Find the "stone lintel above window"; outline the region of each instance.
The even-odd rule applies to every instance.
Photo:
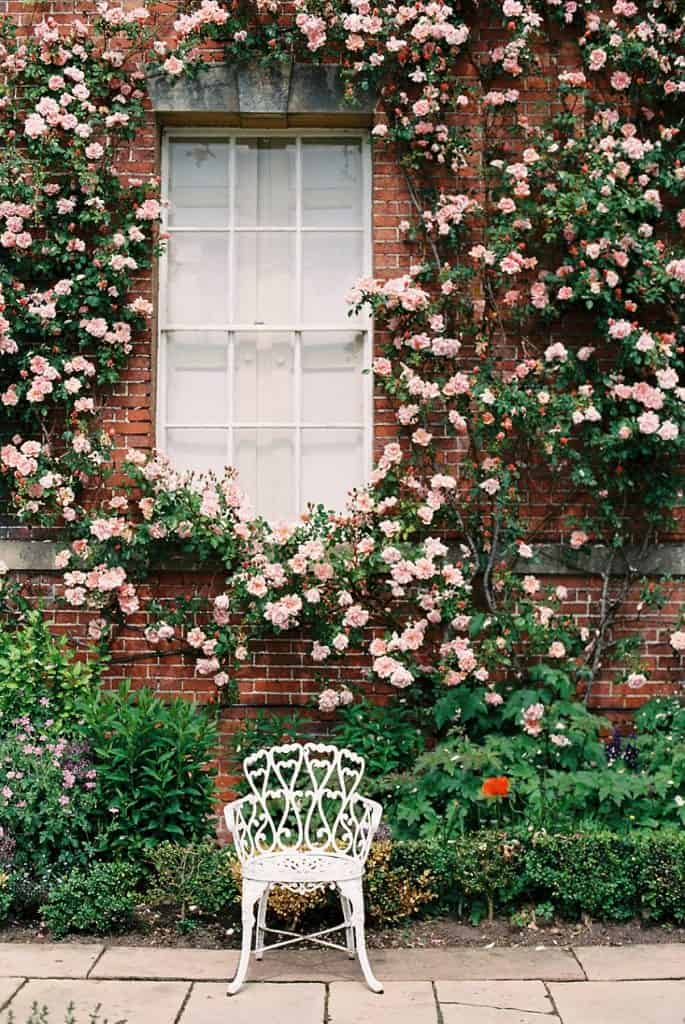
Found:
[[[368,97],[353,105],[345,100],[343,82],[337,65],[277,64],[266,66],[229,66],[223,62],[204,67],[195,78],[172,79],[160,73],[149,74],[147,84],[154,111],[160,123],[167,125],[207,125],[245,127],[314,127],[326,125],[332,127],[365,127],[372,123],[376,97]]]

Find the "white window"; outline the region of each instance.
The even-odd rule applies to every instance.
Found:
[[[204,470],[234,465],[257,511],[270,519],[294,517],[311,501],[342,509],[348,488],[365,482],[371,462],[371,379],[361,371],[370,365],[369,323],[364,316],[349,318],[345,295],[357,277],[370,272],[370,163],[368,139],[358,132],[243,132],[170,130],[164,139],[163,166],[164,193],[169,202],[166,222],[169,249],[161,261],[157,444],[182,468]]]

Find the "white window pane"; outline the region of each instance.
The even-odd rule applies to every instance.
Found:
[[[227,226],[229,217],[229,142],[198,139],[172,140],[169,145],[169,222],[170,226],[208,227]]]
[[[173,424],[189,424],[226,425],[228,420],[228,359],[227,336],[222,334],[191,332],[175,332],[168,336],[166,356],[167,374],[167,421]]]
[[[168,252],[167,315],[170,323],[197,325],[226,323],[228,316],[228,237],[224,233],[189,232],[175,235],[170,239]]]
[[[302,374],[302,421],[309,423],[321,424],[328,423],[361,423],[363,418],[363,335],[358,332],[303,332],[301,356]]]
[[[181,470],[194,470],[198,472],[214,471],[221,475],[228,461],[227,456],[227,431],[217,429],[206,429],[186,430],[169,428],[166,432],[166,453],[171,459],[176,467]]]
[[[347,493],[352,487],[363,484],[363,430],[303,429],[302,434],[302,502],[303,508],[307,503],[322,504],[331,509],[342,510],[345,505]]]
[[[363,237],[361,232],[336,233],[332,232],[303,233],[302,239],[303,321],[333,323],[346,321],[349,308],[344,296],[363,272]]]
[[[238,226],[253,226],[270,227],[294,225],[296,205],[296,148],[294,140],[276,139],[247,139],[238,141],[236,145],[236,179],[235,221]]]
[[[302,168],[303,182],[302,215],[304,226],[349,226],[360,227],[362,223],[362,168],[360,140],[330,139],[302,140]]]
[[[293,233],[260,233],[243,232],[236,234],[236,321],[243,323],[281,323],[293,320],[295,313],[295,280],[294,271],[295,249],[295,237]]]
[[[234,441],[240,486],[246,491],[259,513],[269,519],[291,518],[295,514],[294,459],[294,432],[289,430],[263,429],[255,430],[239,429],[234,431]]]
[[[294,413],[294,359],[292,335],[277,333],[240,333],[235,336],[235,412],[234,417],[237,422],[292,422]]]

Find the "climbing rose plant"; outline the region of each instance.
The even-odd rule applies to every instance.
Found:
[[[152,6],[131,11],[99,4],[93,18],[64,27],[42,19],[27,38],[16,38],[6,19],[0,65],[7,82],[1,104],[3,249],[1,330],[8,432],[15,434],[0,455],[15,509],[29,522],[65,525],[71,541],[58,557],[69,605],[94,610],[90,638],[106,647],[144,606],[151,620],[144,637],[159,655],[185,650],[228,700],[236,670],[263,637],[304,630],[313,662],[324,667],[361,649],[369,656],[369,677],[408,692],[417,703],[434,708],[438,725],[498,707],[513,690],[556,672],[584,688],[586,699],[607,658],[630,687],[649,681],[641,660],[640,613],[665,602],[665,591],[642,578],[647,547],[672,526],[682,487],[685,176],[683,23],[676,0],[617,1],[610,10],[582,2],[383,5],[299,0],[294,18],[285,18],[278,2],[230,6],[204,0],[160,23]],[[352,494],[346,511],[311,509],[295,524],[273,524],[255,516],[231,469],[222,477],[181,474],[160,454],[129,452],[104,503],[95,503],[85,483],[99,483],[111,467],[106,435],[96,428],[96,398],[117,380],[149,308],[131,295],[155,254],[154,229],[161,213],[154,182],[124,181],[115,169],[117,152],[142,123],[142,61],[169,80],[200,74],[209,49],[219,46],[234,63],[339,60],[350,102],[369,92],[379,97],[374,144],[392,150],[403,172],[413,215],[399,225],[408,249],[407,272],[393,279],[351,282],[350,305],[371,307],[378,331],[373,381],[395,411],[399,440],[386,446],[366,488]],[[580,629],[564,608],[568,594],[521,570],[549,536],[560,538],[570,566],[582,574],[584,550],[604,543],[596,621]],[[146,597],[145,582],[175,554],[225,571],[225,589],[210,601],[196,592],[170,605]],[[543,125],[523,112],[527,75],[544,75],[554,112]],[[518,724],[532,736],[546,710],[533,691]],[[320,698],[324,711],[350,700],[350,690],[327,688]],[[483,21],[501,28],[496,46],[484,50],[478,39]],[[685,650],[682,615],[670,636],[675,666]],[[625,618],[626,597],[635,586],[641,590],[635,621]]]

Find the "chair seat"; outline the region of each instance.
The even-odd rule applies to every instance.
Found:
[[[243,878],[264,882],[289,884],[316,883],[329,883],[360,878],[363,872],[363,865],[355,858],[342,854],[297,851],[266,854],[250,858],[242,867]]]

